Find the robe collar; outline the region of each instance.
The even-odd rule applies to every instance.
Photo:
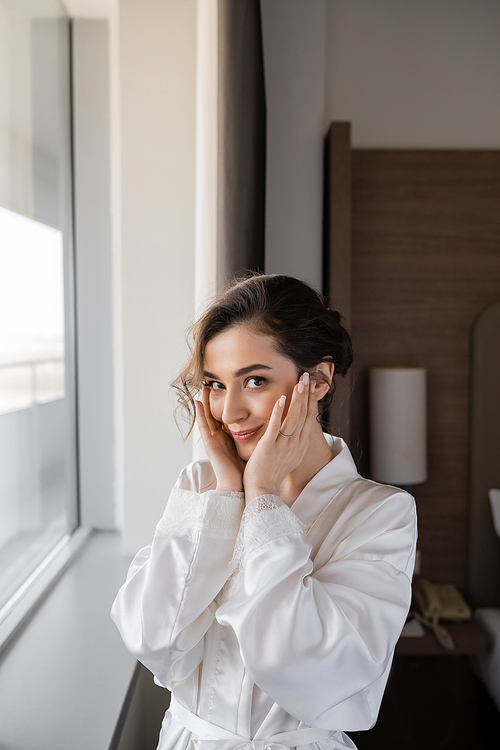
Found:
[[[301,522],[308,530],[320,514],[340,489],[354,479],[359,478],[359,474],[349,449],[344,439],[327,434],[324,435],[334,454],[334,458],[319,471],[310,481],[298,496],[292,506],[292,510]]]

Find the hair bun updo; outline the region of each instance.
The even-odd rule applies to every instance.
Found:
[[[353,353],[351,337],[344,325],[344,320],[338,310],[327,308],[333,323],[335,330],[333,335],[337,337],[338,344],[336,354],[338,355],[334,358],[335,366],[335,371],[338,375],[345,376],[351,367],[353,359]]]

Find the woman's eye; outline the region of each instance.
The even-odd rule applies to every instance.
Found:
[[[247,381],[247,387],[251,388],[252,389],[261,387],[267,382],[265,378],[253,376],[254,377],[250,377]]]
[[[218,391],[219,390],[223,390],[224,388],[223,384],[218,381],[204,381],[202,384],[210,389]]]

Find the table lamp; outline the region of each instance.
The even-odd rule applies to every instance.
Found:
[[[426,368],[402,367],[371,367],[370,371],[371,479],[384,483],[398,486],[407,489],[413,485],[427,481],[426,414]]]

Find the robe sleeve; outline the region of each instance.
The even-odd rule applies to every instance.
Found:
[[[190,675],[202,660],[204,635],[214,620],[215,604],[213,600],[230,574],[230,563],[244,507],[244,493],[218,493],[214,491],[199,492],[191,474],[184,471],[172,491],[163,516],[158,524],[151,544],[139,551],[131,563],[125,583],[119,591],[112,607],[111,616],[118,628],[128,650],[154,674],[157,681],[165,687]]]
[[[385,683],[396,643],[404,624],[411,600],[411,584],[416,542],[416,517],[413,498],[405,492],[395,492],[371,511],[362,513],[340,537],[335,536],[335,525],[331,532],[335,542],[326,563],[314,571],[311,557],[311,547],[295,514],[277,496],[262,496],[253,500],[245,510],[237,545],[240,562],[240,582],[233,596],[218,609],[216,617],[221,624],[231,626],[236,634],[245,666],[252,680],[283,709],[309,726],[338,730],[339,716],[345,723],[349,705],[364,705],[363,712],[374,723],[379,706],[371,705],[368,687],[378,680]],[[382,696],[383,687],[371,695]]]

